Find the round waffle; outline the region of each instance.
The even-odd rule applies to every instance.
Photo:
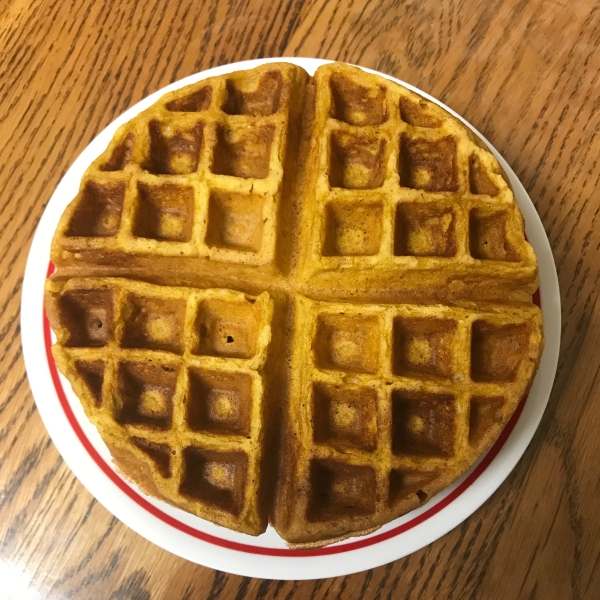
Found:
[[[496,161],[454,117],[397,84],[341,63],[322,66],[311,79],[299,66],[274,63],[204,81],[168,94],[119,130],[104,154],[87,169],[78,195],[63,214],[51,248],[58,273],[47,283],[46,306],[57,339],[53,354],[123,473],[148,492],[216,524],[257,535],[271,522],[288,544],[306,548],[369,532],[421,504],[464,472],[492,444],[532,382],[543,347],[541,313],[530,301],[537,286],[537,260],[523,233],[523,219]]]

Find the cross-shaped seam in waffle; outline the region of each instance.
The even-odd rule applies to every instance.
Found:
[[[150,280],[158,274],[169,284],[189,268],[197,285],[270,293],[280,314],[276,341],[260,345],[288,375],[291,391],[277,390],[278,401],[288,406],[278,498],[273,521],[283,538],[295,544],[319,544],[376,527],[414,507],[457,477],[498,433],[531,381],[541,350],[541,326],[538,308],[483,305],[481,299],[509,300],[513,288],[529,294],[537,282],[535,257],[523,234],[522,218],[495,159],[442,111],[399,86],[340,65],[321,67],[314,78],[317,106],[300,193],[290,186],[290,162],[301,150],[289,142],[291,131],[298,132],[306,82],[297,69],[268,65],[248,74],[248,81],[260,80],[259,88],[246,88],[246,73],[206,81],[168,95],[132,126],[125,126],[85,176],[78,198],[66,211],[54,241],[53,255],[60,264],[63,253],[80,260],[80,276],[93,264],[126,265],[130,253],[151,258]],[[216,348],[193,351],[193,342],[147,349],[144,340],[161,338],[160,326],[153,332],[146,322],[143,333],[116,328],[110,340],[96,345],[93,338],[67,343],[72,332],[59,333],[55,356],[71,381],[87,377],[73,370],[76,362],[86,361],[91,378],[76,390],[93,422],[113,440],[147,440],[133,445],[136,457],[153,467],[158,493],[200,516],[249,533],[259,533],[267,523],[256,481],[249,483],[264,450],[260,431],[253,429],[249,441],[238,431],[225,452],[248,456],[248,468],[230,456],[231,469],[218,467],[219,435],[190,428],[181,412],[191,385],[198,385],[206,397],[238,368],[250,378],[254,400],[273,378],[251,351],[223,359]],[[108,422],[122,409],[109,402],[122,379],[137,377],[123,362],[141,360],[150,353],[179,369],[163,376],[174,381],[172,425],[165,430],[126,420],[116,428]],[[143,302],[130,313],[125,295],[187,297],[184,322],[198,341],[202,326],[188,318],[208,299],[238,292],[146,286],[128,280],[73,280],[51,293],[60,296],[79,286],[118,287],[116,308],[126,325],[135,313],[153,308]],[[441,289],[441,302],[463,297],[480,302],[463,308],[400,305],[395,293],[403,287]],[[528,339],[518,360],[499,381],[492,380],[497,368],[489,354],[495,339]],[[419,410],[451,418],[456,426],[444,439],[429,441],[424,451],[414,453],[429,425]],[[173,436],[184,436],[190,464],[196,464],[200,488],[185,487],[185,451],[163,458]],[[100,410],[89,395],[107,348],[109,352]],[[428,366],[427,348],[440,340],[451,360]],[[359,316],[365,340],[352,342],[355,317]],[[228,477],[246,495],[226,494]],[[319,418],[338,404],[338,421]],[[266,416],[252,412],[252,426],[260,429]],[[340,343],[327,355],[328,341],[338,331]],[[429,334],[421,334],[419,319],[431,322]],[[270,301],[265,293],[255,298],[255,306]],[[431,302],[426,292],[417,302]],[[351,298],[361,304],[339,304]],[[351,352],[352,343],[365,354]]]

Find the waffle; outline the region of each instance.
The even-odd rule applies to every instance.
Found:
[[[167,94],[150,108],[119,129],[105,152],[93,162],[82,181],[79,194],[66,210],[57,229],[52,246],[52,261],[62,268],[98,265],[120,268],[123,272],[148,274],[173,270],[190,273],[192,283],[200,284],[215,276],[214,262],[220,263],[218,275],[227,277],[222,281],[260,281],[263,288],[270,283],[273,275],[289,271],[290,244],[294,236],[285,229],[293,224],[290,196],[296,178],[298,145],[287,143],[299,131],[308,77],[302,69],[288,64],[274,64],[224,77],[207,79],[198,84]]]
[[[397,301],[406,290],[418,289],[417,299],[459,297],[502,298],[508,291],[523,290],[529,295],[537,288],[537,262],[531,246],[524,240],[522,215],[493,155],[478,142],[462,124],[439,107],[396,84],[349,66],[334,64],[319,68],[315,74],[316,116],[313,123],[305,211],[312,214],[312,227],[303,238],[302,279],[334,300],[362,297],[366,300]]]
[[[299,296],[297,300],[292,380],[284,455],[295,459],[284,463],[274,523],[281,536],[299,547],[312,547],[370,531],[415,508],[460,476],[496,438],[528,389],[537,367],[543,339],[541,316],[536,306],[482,305],[476,309],[431,305],[367,305],[313,301]]]
[[[50,282],[47,289],[47,311],[58,338],[52,350],[58,366],[73,384],[88,418],[98,429],[121,470],[149,492],[199,516],[233,529],[256,535],[265,529],[267,515],[259,484],[264,466],[265,420],[264,383],[261,373],[271,336],[272,302],[266,292],[257,297],[226,290],[202,290],[159,286],[123,279],[73,279],[64,284]]]
[[[62,215],[50,250],[58,271],[47,283],[45,306],[57,339],[53,352],[60,371],[66,375],[121,472],[149,494],[229,529],[257,535],[270,523],[290,546],[311,548],[369,532],[424,503],[463,473],[494,441],[531,385],[543,348],[542,314],[530,299],[537,286],[537,260],[524,235],[523,220],[510,187],[493,155],[455,118],[403,86],[337,62],[321,67],[312,78],[293,64],[275,63],[206,80],[167,94],[118,130],[105,152],[87,169],[78,194]]]

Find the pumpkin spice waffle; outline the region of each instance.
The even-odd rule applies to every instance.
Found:
[[[499,434],[533,381],[543,346],[541,312],[530,302],[537,285],[537,260],[523,233],[523,218],[496,160],[455,117],[395,83],[341,63],[322,66],[311,79],[300,67],[273,62],[255,69],[208,79],[166,95],[117,131],[108,149],[87,169],[79,193],[60,219],[51,250],[58,272],[46,285],[46,309],[57,339],[52,353],[110,450],[118,468],[148,493],[227,528],[256,535],[270,522],[291,546],[314,547],[373,530],[425,502],[470,467]]]
[[[263,287],[269,284],[273,275],[289,270],[290,245],[295,236],[288,229],[293,224],[291,196],[296,179],[298,144],[289,142],[299,133],[308,76],[301,68],[287,64],[274,64],[220,78],[212,78],[185,89],[167,94],[149,109],[118,130],[106,151],[88,168],[77,197],[66,210],[53,241],[52,260],[66,272],[79,267],[107,266],[112,274],[116,270],[139,273],[146,278],[173,268],[183,276],[187,271],[195,284],[223,276],[228,283],[261,280]]]
[[[64,285],[55,282],[48,285],[47,313],[56,327],[57,343],[52,350],[59,368],[71,380],[87,415],[100,432],[120,468],[146,491],[199,516],[231,528],[255,535],[264,530],[267,516],[259,493],[265,437],[264,420],[264,386],[261,372],[271,338],[272,303],[266,293],[255,297],[226,290],[199,290],[158,286],[122,279],[87,279],[71,279]]]
[[[541,316],[536,306],[481,305],[477,309],[442,306],[354,304],[311,301],[301,297],[297,298],[295,338],[284,456],[294,457],[284,462],[274,524],[282,538],[304,547],[321,546],[324,540],[336,541],[361,531],[365,534],[418,506],[462,474],[499,434],[528,389],[536,369],[542,338]]]
[[[445,300],[452,297],[507,298],[506,294],[531,293],[537,288],[537,262],[532,249],[524,239],[522,215],[494,157],[475,140],[465,127],[442,109],[394,83],[348,66],[335,64],[322,67],[315,73],[316,113],[312,128],[304,211],[314,214],[312,226],[302,239],[303,278],[326,295],[328,290],[334,290],[332,299],[363,297],[368,300],[396,301],[405,291],[417,288],[420,302],[424,295]]]

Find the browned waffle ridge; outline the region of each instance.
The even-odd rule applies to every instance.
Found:
[[[225,527],[256,535],[270,522],[290,545],[310,548],[371,531],[414,508],[456,479],[491,445],[532,383],[543,348],[541,312],[530,301],[537,284],[537,258],[524,236],[521,212],[494,156],[449,113],[389,80],[340,63],[325,64],[312,78],[293,64],[275,63],[206,80],[170,93],[118,130],[106,151],[86,170],[79,193],[63,214],[51,247],[58,273],[47,283],[46,306],[57,340],[52,353],[123,472],[148,493]]]

